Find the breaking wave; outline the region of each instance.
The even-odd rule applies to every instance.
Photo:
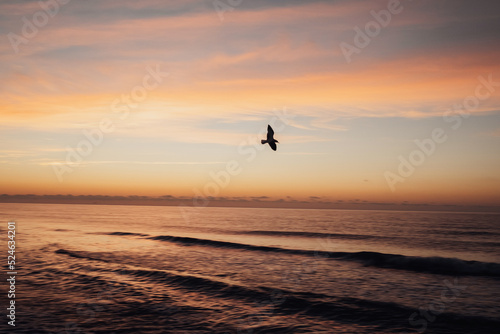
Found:
[[[468,261],[454,258],[407,256],[403,255],[364,251],[360,252],[333,252],[293,249],[265,246],[260,246],[238,243],[196,238],[189,237],[167,236],[155,236],[148,239],[170,242],[189,246],[194,245],[245,250],[282,253],[310,256],[321,258],[331,258],[339,260],[358,262],[366,266],[404,270],[435,274],[450,275],[461,276],[459,275],[500,277],[500,264],[476,261]]]

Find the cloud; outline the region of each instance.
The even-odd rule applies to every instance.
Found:
[[[108,165],[117,164],[123,164],[132,165],[136,164],[143,165],[210,165],[225,164],[228,162],[214,161],[124,161],[114,160],[104,161],[106,160],[96,161],[86,160],[79,163],[73,163],[76,165],[83,165],[104,164]],[[49,166],[55,165],[66,164],[66,161],[44,161],[37,164],[44,165],[51,165]]]
[[[330,153],[324,152],[280,152],[281,155],[286,155],[299,156],[304,155],[302,156],[307,156],[324,155],[330,155]]]
[[[484,135],[492,137],[500,137],[500,128],[498,129],[497,129],[493,131],[486,133]]]
[[[500,49],[486,41],[495,39],[500,29],[491,29],[496,21],[490,4],[467,6],[460,0],[456,6],[442,1],[409,3],[401,14],[361,53],[358,61],[350,65],[345,62],[338,46],[339,42],[353,40],[355,25],[362,25],[371,19],[370,11],[386,8],[386,1],[361,1],[311,2],[283,1],[242,5],[228,14],[222,25],[212,7],[195,1],[166,3],[150,0],[140,4],[126,0],[122,6],[94,1],[90,8],[88,3],[72,2],[23,49],[21,55],[14,55],[7,44],[0,56],[0,69],[5,76],[0,96],[6,103],[0,117],[8,122],[31,122],[52,114],[72,114],[71,118],[80,119],[83,113],[97,109],[105,110],[116,97],[127,93],[140,82],[146,66],[160,62],[172,74],[157,91],[151,93],[146,102],[153,104],[165,101],[182,108],[199,106],[198,115],[213,113],[232,115],[235,106],[250,106],[260,110],[284,104],[301,109],[328,105],[330,110],[348,117],[425,117],[439,115],[444,108],[471,93],[477,76],[495,71]],[[314,126],[336,131],[344,129],[322,116],[314,124],[296,123],[291,125],[304,128]],[[35,1],[18,4],[17,15],[31,13],[38,5]],[[8,15],[9,19],[0,25],[4,31],[19,29],[19,21]],[[477,111],[486,111],[499,102],[498,95]],[[7,2],[4,9],[11,9],[13,2]],[[480,38],[473,38],[472,32],[479,34]],[[467,7],[473,7],[469,16]],[[52,119],[42,123],[54,123]]]

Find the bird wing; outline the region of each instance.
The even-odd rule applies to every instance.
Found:
[[[270,147],[275,151],[276,151],[277,147],[276,143],[274,142],[269,142]]]
[[[274,130],[272,129],[270,125],[268,125],[267,132],[268,130],[267,135],[267,139],[268,141],[272,139],[273,139],[274,134]]]

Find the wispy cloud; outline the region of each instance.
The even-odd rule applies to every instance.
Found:
[[[132,165],[136,164],[141,165],[212,165],[225,164],[228,162],[216,161],[126,161],[111,160],[107,161],[83,161],[77,165],[88,165],[105,164],[109,165],[116,164],[123,164]],[[42,162],[38,162],[39,165],[44,165],[44,166],[48,165],[52,166],[53,165],[66,164],[66,161],[46,161]],[[68,163],[71,164],[78,164],[76,163]]]
[[[308,155],[313,156],[329,155],[332,153],[320,152],[280,152],[280,154],[284,155],[301,156],[301,155],[308,156]]]

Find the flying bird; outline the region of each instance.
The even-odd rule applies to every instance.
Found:
[[[276,143],[280,143],[275,139],[274,138],[274,130],[270,127],[272,126],[268,125],[267,132],[267,140],[261,140],[261,144],[265,144],[268,143],[273,150],[276,151],[277,148]]]

